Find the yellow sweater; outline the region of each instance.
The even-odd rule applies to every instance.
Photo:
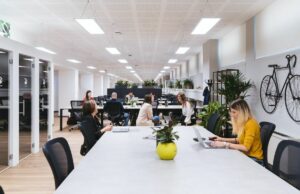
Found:
[[[245,154],[251,157],[254,157],[261,160],[262,158],[263,160],[263,154],[262,145],[260,137],[260,127],[256,120],[252,118],[245,123],[244,130],[240,133],[238,137],[239,143],[244,145],[248,150]]]

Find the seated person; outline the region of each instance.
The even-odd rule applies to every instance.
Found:
[[[118,109],[116,110],[120,112],[120,115],[123,115],[125,121],[124,125],[127,126],[128,126],[129,116],[129,114],[125,112],[124,108],[121,102],[117,101],[117,93],[115,92],[113,92],[111,96],[111,100],[106,102],[106,104],[104,106],[104,112],[105,112],[109,113],[111,109]]]
[[[129,103],[135,96],[134,96],[133,92],[129,92],[125,97],[125,103]]]
[[[92,91],[91,90],[87,90],[85,96],[83,100],[83,104],[84,103],[87,101],[91,101],[89,100],[94,101],[94,98],[92,96]]]
[[[88,129],[93,131],[95,135],[95,142],[107,131],[111,131],[112,129],[112,125],[108,125],[105,127],[101,129],[101,124],[100,126],[99,120],[96,115],[97,115],[98,111],[96,107],[96,104],[92,101],[85,101],[83,105],[83,122],[87,122],[89,127],[88,128]]]
[[[154,124],[158,124],[159,122],[159,117],[157,116],[153,117],[152,104],[152,95],[148,94],[146,96],[145,94],[144,102],[140,110],[139,111],[138,117],[136,121],[136,125],[139,126],[154,126]]]
[[[194,114],[194,110],[190,102],[189,103],[184,93],[180,92],[179,92],[177,96],[177,98],[178,102],[182,105],[182,109],[181,124],[184,125],[191,125],[193,124],[191,120],[192,115]]]
[[[262,165],[263,165],[263,153],[261,140],[260,135],[260,127],[256,120],[252,116],[250,109],[246,101],[241,99],[239,99],[231,103],[229,108],[232,124],[233,129],[233,133],[237,135],[237,138],[225,138],[217,137],[212,144],[212,146],[217,147],[224,147],[230,149],[234,149],[239,150],[243,152],[252,159]]]

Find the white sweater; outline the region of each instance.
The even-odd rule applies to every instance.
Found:
[[[191,122],[191,117],[194,113],[194,110],[190,103],[190,102],[187,101],[185,104],[185,106],[182,106],[182,115],[184,115],[186,117],[184,121],[186,124],[190,124]]]

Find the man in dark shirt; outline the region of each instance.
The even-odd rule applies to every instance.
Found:
[[[106,103],[104,106],[104,112],[113,113],[120,113],[121,116],[123,114],[125,122],[124,125],[127,126],[128,126],[129,116],[129,114],[125,112],[124,108],[121,102],[117,101],[117,93],[115,92],[113,92],[111,96],[111,100],[107,102]]]

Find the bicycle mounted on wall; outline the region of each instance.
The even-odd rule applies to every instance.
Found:
[[[270,114],[274,112],[277,106],[279,101],[282,97],[283,91],[285,91],[284,96],[285,94],[285,105],[288,113],[291,118],[296,122],[300,122],[300,75],[294,74],[293,75],[292,68],[296,67],[297,59],[296,55],[286,55],[287,62],[287,66],[281,67],[276,64],[267,65],[273,69],[272,75],[266,75],[263,79],[261,83],[260,90],[260,97],[263,108],[266,112]],[[277,74],[277,71],[282,69],[287,69],[289,70],[283,86],[280,91],[279,89]]]

